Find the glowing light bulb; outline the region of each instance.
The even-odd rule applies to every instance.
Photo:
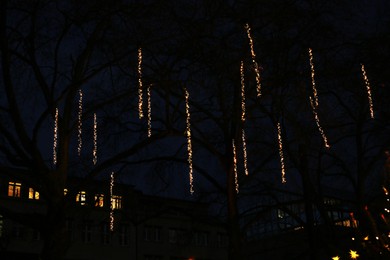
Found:
[[[151,108],[151,86],[150,84],[147,88],[147,116],[148,132],[148,137],[151,137],[152,132],[151,129]]]
[[[232,141],[233,157],[233,166],[235,182],[235,188],[237,193],[239,193],[239,187],[238,178],[237,161],[237,156],[235,142],[233,138]]]
[[[309,56],[311,71],[311,75],[312,85],[314,101],[315,108],[317,109],[319,104],[318,100],[318,96],[316,87],[315,78],[315,73],[313,57],[312,50],[313,49],[309,48]]]
[[[313,101],[312,97],[309,97],[311,106],[312,107],[312,111],[314,115],[317,126],[318,129],[322,137],[324,144],[324,145],[326,148],[330,148],[330,146],[328,142],[328,140],[323,129],[322,129],[315,105],[314,101]]]
[[[58,134],[58,125],[59,115],[58,108],[56,108],[55,113],[54,131],[53,144],[53,164],[56,165],[57,163],[57,152]]]
[[[241,83],[241,120],[244,124],[245,121],[246,115],[246,104],[245,97],[245,86],[244,69],[244,64],[242,60],[241,63],[240,69]]]
[[[96,113],[94,113],[94,117],[93,132],[93,164],[95,165],[97,162],[97,147],[98,149],[97,144],[97,118]]]
[[[185,97],[186,117],[186,127],[187,147],[188,154],[189,174],[189,180],[190,188],[190,192],[192,195],[194,191],[193,186],[193,171],[192,152],[192,148],[191,133],[190,114],[189,97],[189,93],[185,87]]]
[[[340,257],[339,256],[336,256],[332,257],[332,260],[340,260]]]
[[[143,118],[144,114],[143,113],[143,91],[142,72],[142,50],[140,47],[138,50],[138,84],[139,82],[138,91],[138,101],[139,117],[140,119]]]
[[[359,256],[359,254],[357,254],[357,251],[350,250],[349,252],[351,260],[352,259],[357,259]]]
[[[369,104],[370,116],[373,120],[374,118],[374,111],[372,98],[371,93],[371,89],[369,81],[366,73],[365,68],[363,64],[361,64],[361,70],[363,75],[363,79],[364,79],[367,91],[367,93]]]
[[[248,39],[249,39],[249,44],[251,52],[252,63],[253,63],[256,75],[257,95],[259,98],[261,95],[261,81],[259,67],[258,63],[256,61],[256,53],[255,55],[253,40],[251,34],[251,29],[249,25],[250,24],[245,24],[245,26],[244,26],[246,30]]]
[[[280,122],[278,122],[277,125],[278,137],[279,151],[280,159],[281,171],[281,175],[282,183],[286,183],[285,172],[284,156],[283,151],[283,146],[281,130]]]
[[[242,139],[243,151],[244,167],[245,175],[248,175],[249,173],[247,163],[247,154],[246,141],[246,137],[244,129],[242,129]]]
[[[114,227],[114,222],[113,201],[113,195],[114,179],[114,172],[112,172],[110,176],[110,231],[113,231]]]
[[[83,94],[81,90],[79,90],[79,101],[78,106],[79,110],[78,111],[78,153],[79,157],[81,155],[82,143],[82,111],[83,113],[82,102]]]

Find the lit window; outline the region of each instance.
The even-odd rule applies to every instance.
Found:
[[[81,206],[82,204],[83,206],[86,205],[86,192],[84,191],[80,191],[76,196],[76,202],[79,202]]]
[[[28,198],[30,199],[39,200],[39,192],[35,191],[33,188],[29,188],[29,193]]]
[[[117,195],[113,195],[111,199],[111,205],[113,209],[121,209],[122,207],[122,196]]]
[[[103,207],[104,205],[104,194],[96,194],[95,197],[95,207]]]
[[[21,183],[13,182],[9,182],[8,189],[8,196],[13,197],[20,197],[21,195]]]

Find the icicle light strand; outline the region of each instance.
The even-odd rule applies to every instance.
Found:
[[[114,229],[114,215],[113,208],[114,210],[113,200],[113,196],[114,178],[114,172],[112,172],[110,176],[110,231],[113,231]]]
[[[81,154],[82,144],[82,117],[83,109],[82,104],[83,100],[83,94],[81,90],[79,90],[79,102],[78,106],[79,110],[78,111],[78,156],[82,155]]]
[[[93,164],[95,165],[97,162],[97,147],[98,149],[97,144],[97,120],[96,113],[94,113],[94,117],[93,132]]]
[[[189,180],[190,188],[190,192],[192,195],[194,191],[193,186],[193,169],[192,154],[193,156],[192,149],[191,133],[190,116],[189,97],[189,93],[186,88],[185,91],[185,96],[186,116],[186,127],[187,147],[188,154],[189,174]]]
[[[245,28],[247,33],[247,36],[249,40],[249,44],[251,52],[252,63],[253,63],[256,75],[257,92],[257,96],[260,97],[261,95],[261,82],[259,68],[258,64],[256,61],[256,53],[255,55],[253,40],[251,34],[251,29],[249,25],[250,24],[245,24]]]
[[[283,144],[281,130],[280,122],[278,122],[277,125],[278,136],[279,152],[280,157],[281,173],[282,183],[286,183],[285,170],[284,158],[283,149]]]
[[[242,129],[242,141],[244,162],[244,167],[245,175],[248,175],[249,174],[247,162],[247,154],[246,141],[246,137],[244,129]]]
[[[324,146],[327,148],[330,148],[328,141],[323,129],[322,128],[320,124],[320,121],[317,112],[317,108],[316,110],[315,104],[311,96],[310,98],[309,96],[310,102],[315,119],[318,129],[321,135],[324,142]]]
[[[233,157],[233,167],[234,171],[235,185],[236,192],[239,193],[239,187],[238,178],[237,161],[236,147],[235,145],[234,138],[232,141]]]
[[[317,91],[316,86],[315,79],[315,75],[314,62],[312,50],[313,49],[309,48],[309,56],[311,71],[311,77],[313,92],[314,102],[315,108],[317,108],[319,104]]]
[[[369,81],[366,73],[365,68],[363,64],[361,64],[361,69],[365,83],[367,91],[368,100],[369,102],[370,116],[373,120],[374,118],[374,114],[373,103],[371,93],[371,89]]]
[[[143,91],[142,72],[142,50],[140,47],[138,50],[138,84],[139,82],[138,91],[138,101],[139,117],[140,119],[143,118],[144,114],[143,113]]]
[[[53,164],[56,165],[57,163],[57,152],[58,134],[58,125],[59,115],[58,108],[56,108],[55,113],[54,131],[53,144]]]
[[[245,90],[245,86],[244,69],[244,63],[245,62],[241,61],[240,69],[241,85],[241,120],[244,124],[246,117],[246,111]]]
[[[150,84],[147,88],[147,115],[148,131],[148,137],[151,137],[152,132],[151,127],[151,86]]]

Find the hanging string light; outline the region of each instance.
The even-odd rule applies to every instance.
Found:
[[[143,113],[143,92],[142,73],[142,50],[140,47],[138,50],[138,84],[139,82],[138,91],[138,103],[139,117],[140,119],[143,118],[144,114]]]
[[[247,156],[246,139],[245,131],[246,130],[242,129],[242,139],[243,151],[244,167],[245,175],[248,175],[249,174],[247,162]]]
[[[373,103],[371,93],[371,89],[369,81],[366,73],[365,68],[363,64],[361,64],[361,70],[363,75],[363,79],[364,79],[367,91],[367,93],[369,104],[370,116],[373,120],[374,118],[374,114]]]
[[[241,61],[240,69],[241,85],[241,119],[243,127],[246,119],[246,108],[245,91],[245,87],[244,68],[244,63],[245,62]],[[242,131],[242,141],[244,165],[245,175],[248,175],[247,158],[246,139],[245,131],[244,128],[243,128]]]
[[[58,127],[59,115],[58,108],[56,108],[55,113],[54,131],[53,144],[53,164],[56,165],[57,163],[57,152],[58,134]]]
[[[234,171],[235,185],[236,192],[239,193],[239,189],[238,176],[237,163],[237,159],[236,148],[234,139],[232,139],[233,158],[233,167]]]
[[[240,69],[241,85],[241,120],[243,123],[245,122],[246,114],[245,89],[245,85],[244,68],[244,63],[245,62],[241,61]]]
[[[190,188],[190,192],[192,195],[194,191],[193,186],[193,174],[192,149],[191,133],[190,116],[189,97],[189,93],[185,87],[185,96],[186,116],[186,127],[187,147],[188,154],[189,174],[189,180]]]
[[[150,90],[151,86],[150,84],[147,88],[147,116],[148,132],[148,137],[151,137],[151,132],[152,134],[151,127],[151,88]]]
[[[114,215],[113,208],[114,210],[113,200],[113,196],[114,178],[114,172],[112,172],[110,176],[110,231],[113,231],[114,229]]]
[[[253,63],[256,75],[257,94],[258,97],[262,96],[261,95],[261,81],[260,77],[259,66],[257,62],[256,61],[256,53],[255,55],[253,40],[251,34],[251,29],[248,23],[244,25],[247,33],[247,36],[249,40],[249,44],[251,52],[252,63]]]
[[[283,151],[283,143],[282,141],[281,126],[279,121],[277,124],[278,137],[279,151],[280,159],[281,171],[282,183],[286,183],[285,172],[284,156]]]
[[[94,113],[94,117],[93,132],[93,164],[95,165],[97,162],[97,120],[96,113]]]
[[[313,101],[312,97],[309,97],[311,106],[312,107],[312,111],[314,115],[317,126],[320,133],[322,137],[324,144],[324,145],[326,148],[330,148],[328,141],[323,129],[322,128],[320,124],[320,121],[318,115],[317,110],[315,106],[315,102]]]
[[[315,73],[313,57],[312,49],[310,47],[309,50],[309,58],[311,70],[311,75],[312,85],[314,101],[315,108],[317,108],[319,104],[318,100],[318,96],[316,87],[315,78]]]
[[[78,111],[78,156],[82,155],[81,154],[82,142],[82,107],[82,102],[83,94],[80,88],[79,93],[79,101],[78,106],[79,110]]]

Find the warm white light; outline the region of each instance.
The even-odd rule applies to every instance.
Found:
[[[370,116],[373,120],[374,118],[374,114],[373,103],[371,93],[371,89],[369,81],[363,64],[361,64],[361,70],[363,75],[363,79],[364,79],[367,91],[367,93],[369,104]]]
[[[110,231],[113,231],[114,227],[114,215],[113,208],[114,210],[113,203],[113,196],[114,178],[114,172],[112,172],[110,176]]]
[[[82,106],[82,102],[83,94],[81,90],[79,90],[79,94],[78,115],[78,153],[79,157],[81,155],[82,141]]]
[[[151,129],[151,88],[150,90],[151,86],[150,84],[147,88],[147,116],[148,132],[148,137],[151,137],[152,132]]]
[[[235,143],[234,139],[232,139],[232,143],[233,157],[233,167],[234,171],[235,185],[236,192],[239,193],[239,187],[238,178],[237,161],[237,156]]]
[[[192,195],[194,191],[193,186],[193,171],[192,152],[192,147],[191,134],[190,115],[189,97],[189,93],[186,88],[184,89],[185,93],[185,97],[186,115],[186,127],[187,147],[188,154],[189,174],[189,180],[190,188],[190,192]]]
[[[357,259],[359,256],[359,254],[357,254],[357,251],[350,250],[349,252],[350,254],[350,258],[353,259]]]
[[[262,96],[261,95],[261,82],[259,68],[258,64],[256,60],[256,53],[255,55],[253,40],[251,34],[251,29],[248,23],[247,25],[246,23],[245,27],[247,34],[247,36],[249,40],[249,44],[251,52],[252,63],[253,63],[256,75],[257,94],[258,97]]]
[[[286,183],[285,172],[284,156],[283,151],[283,146],[281,130],[280,122],[277,123],[278,137],[279,151],[280,159],[281,171],[281,175],[282,183]]]
[[[331,260],[340,260],[339,256],[335,256],[331,258],[333,259]]]
[[[318,100],[318,96],[315,81],[315,73],[313,57],[312,50],[313,49],[309,48],[309,56],[311,71],[311,75],[312,85],[314,101],[315,108],[317,109],[319,104]]]
[[[242,141],[244,162],[244,167],[245,175],[248,175],[249,173],[247,163],[247,154],[246,141],[246,137],[244,129],[242,129]]]
[[[314,115],[317,126],[320,133],[322,137],[324,144],[324,145],[326,148],[330,148],[328,141],[323,129],[322,128],[320,124],[320,121],[317,112],[317,108],[316,110],[315,104],[312,98],[310,97],[309,96],[311,107],[312,107],[312,111]]]
[[[96,113],[94,113],[94,117],[93,132],[93,160],[94,166],[97,162],[97,118]]]
[[[139,82],[138,89],[138,101],[139,117],[140,119],[143,118],[144,114],[143,113],[143,91],[142,72],[142,50],[140,47],[138,50],[138,84]]]
[[[56,165],[57,163],[57,152],[58,134],[58,125],[59,115],[58,108],[56,108],[55,113],[54,131],[53,144],[53,164]]]
[[[245,90],[245,86],[244,69],[244,64],[242,60],[241,62],[240,68],[241,86],[241,120],[244,124],[246,117],[246,113]]]

